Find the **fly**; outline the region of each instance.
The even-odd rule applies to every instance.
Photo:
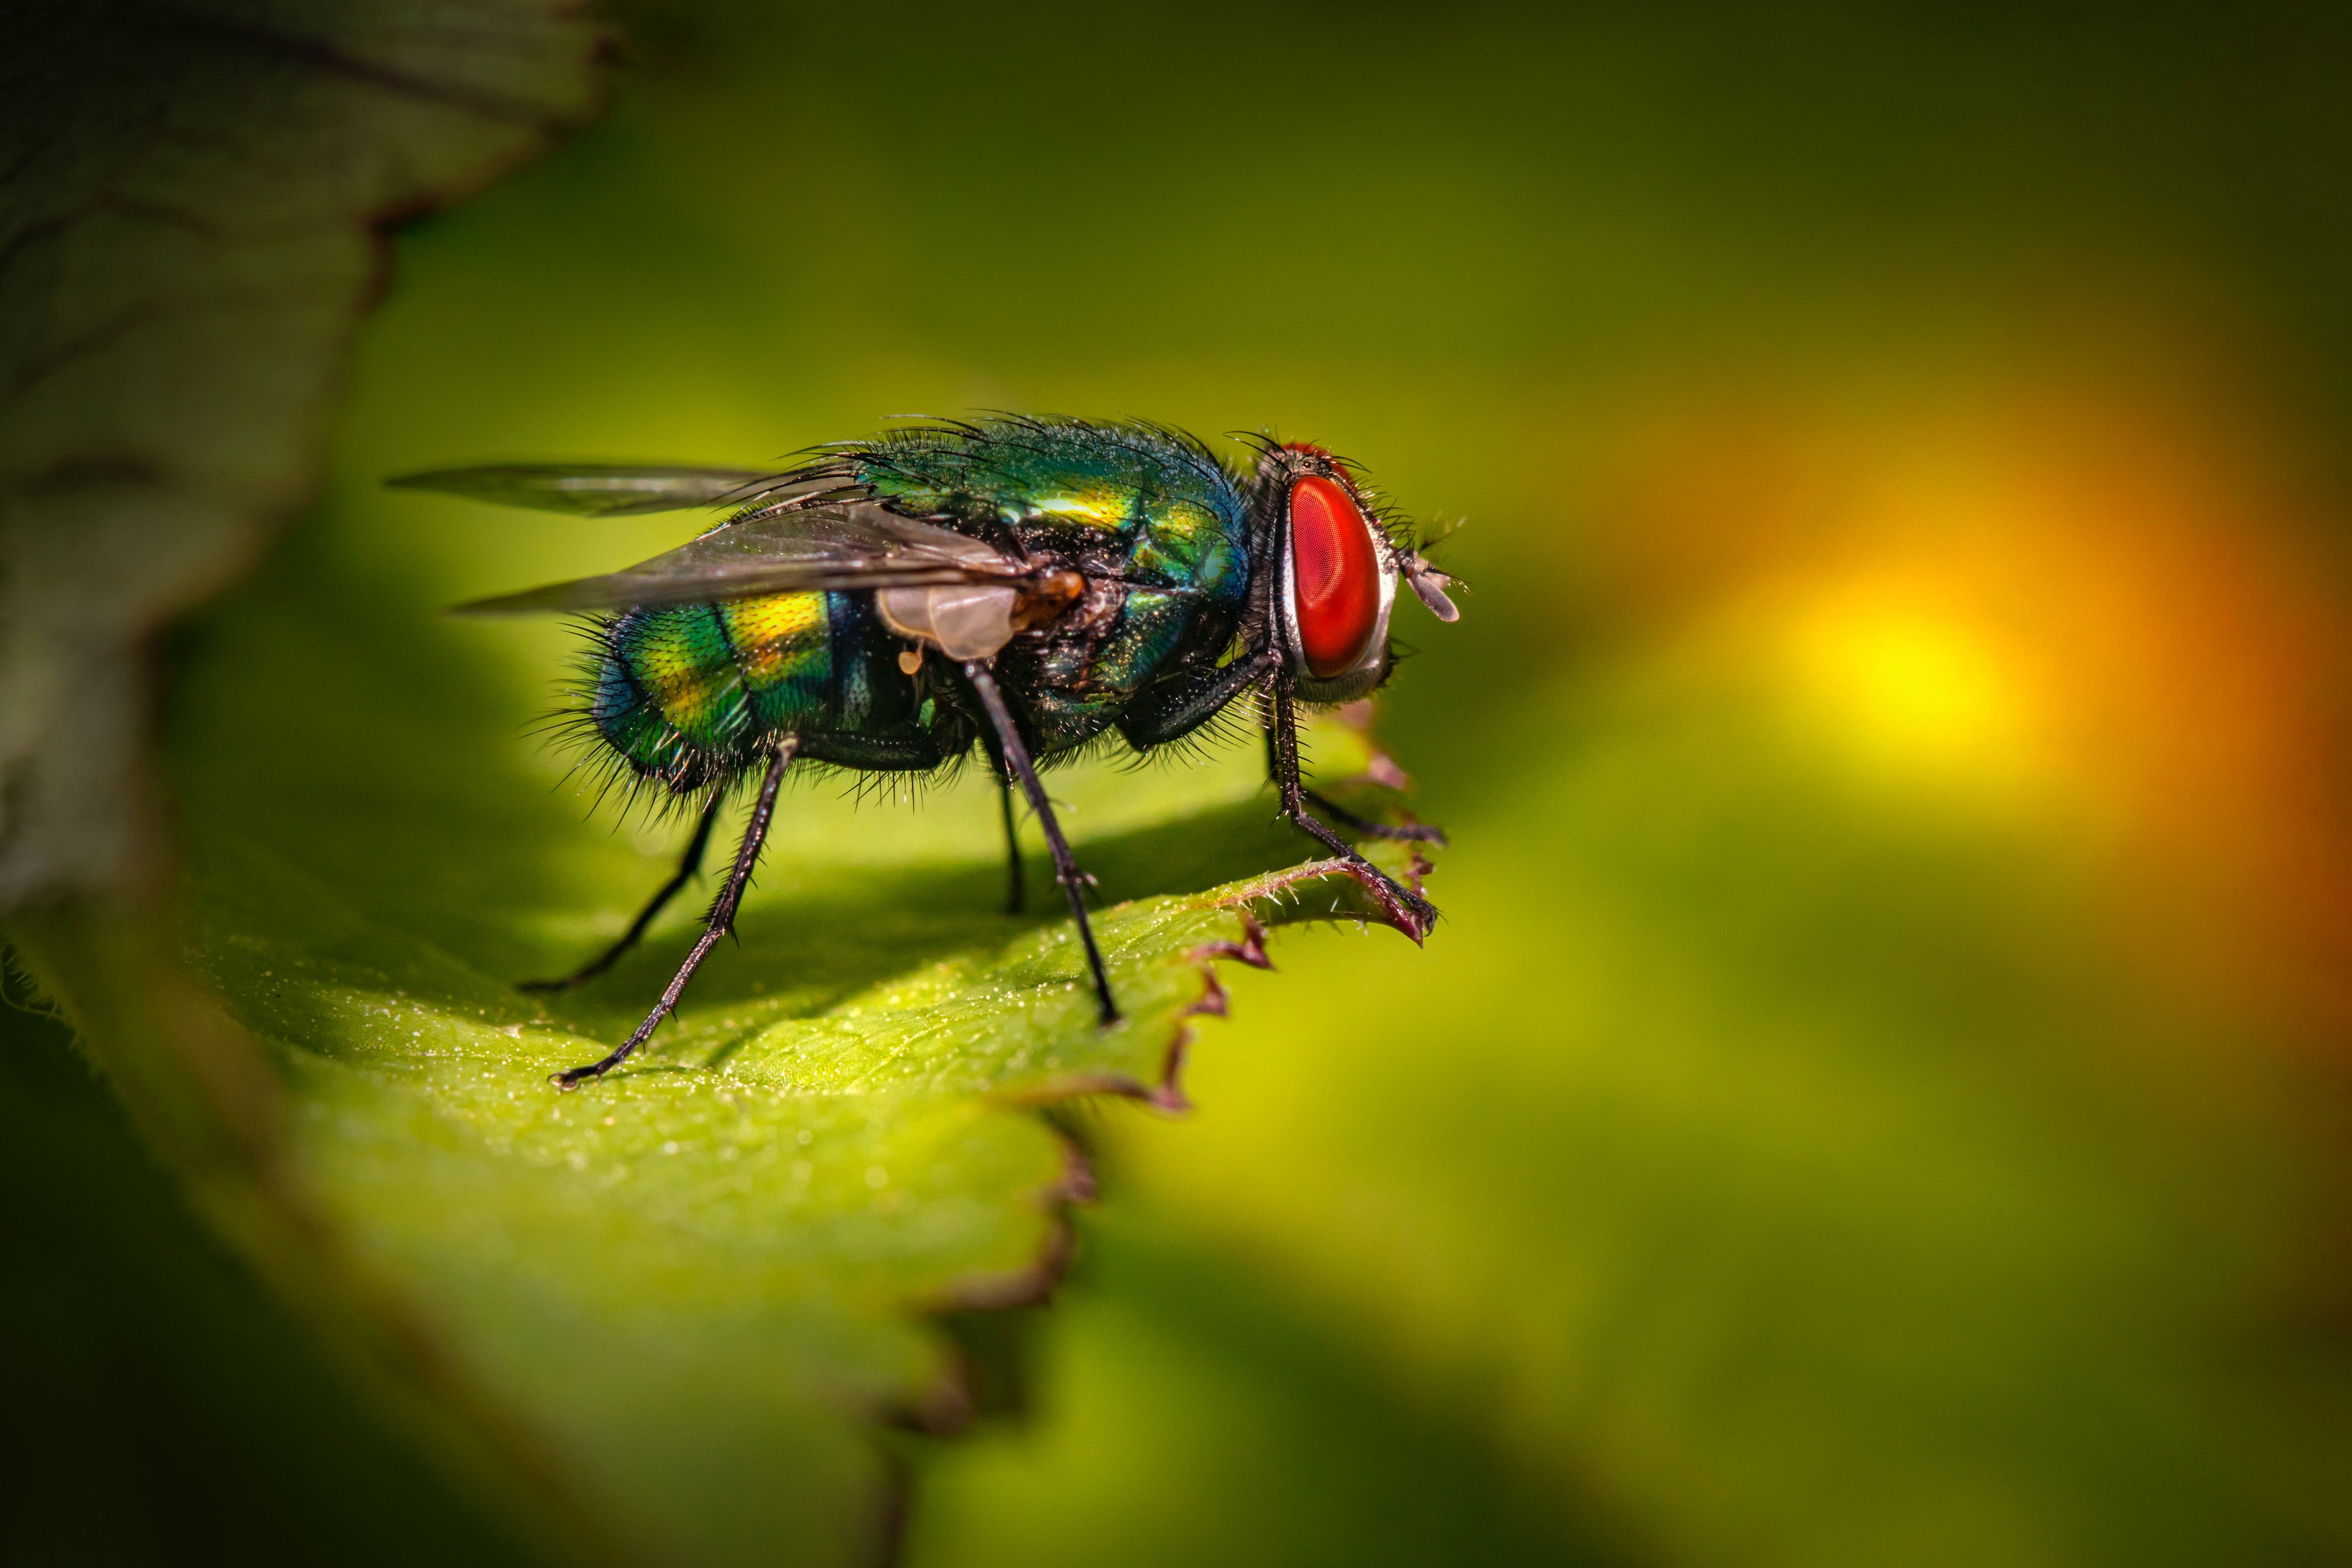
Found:
[[[413,475],[392,484],[578,516],[614,517],[695,507],[727,507],[726,520],[684,546],[620,571],[458,606],[459,613],[579,612],[591,616],[594,643],[581,716],[620,768],[698,810],[698,823],[679,866],[616,944],[571,975],[524,988],[557,990],[601,975],[638,941],[667,902],[699,871],[723,800],[738,784],[759,779],[748,825],[704,930],[646,1020],[606,1058],[553,1076],[565,1088],[618,1067],[674,1012],[697,967],[731,926],[761,849],[787,768],[803,758],[866,772],[933,772],[980,748],[1000,782],[1017,910],[1023,868],[1012,834],[1016,788],[1038,820],[1081,940],[1103,1024],[1120,1018],[1084,901],[1087,884],[1039,779],[1036,765],[1113,735],[1139,753],[1186,736],[1244,694],[1261,693],[1269,771],[1286,818],[1357,869],[1390,916],[1418,941],[1435,920],[1434,907],[1370,864],[1328,823],[1370,837],[1436,841],[1435,829],[1375,823],[1345,811],[1301,785],[1297,706],[1350,701],[1381,685],[1395,662],[1388,627],[1401,579],[1442,622],[1456,619],[1444,576],[1386,524],[1357,467],[1314,445],[1262,444],[1253,472],[1237,470],[1197,439],[1149,423],[1001,417],[916,425],[825,447],[777,472],[684,467],[502,465]]]

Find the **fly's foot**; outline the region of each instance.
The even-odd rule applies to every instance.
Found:
[[[1375,865],[1318,818],[1293,808],[1291,818],[1293,824],[1325,845],[1349,876],[1362,885],[1381,908],[1383,918],[1420,944],[1433,927],[1439,913],[1417,890],[1405,887]],[[1316,800],[1344,821],[1360,825],[1361,820],[1330,807],[1328,801]],[[1415,852],[1412,874],[1417,883],[1427,863]]]
[[[568,1091],[591,1079],[599,1079],[628,1059],[650,1035],[674,1005],[674,999],[666,998],[664,1002],[621,1046],[598,1061],[569,1069],[550,1076],[549,1082],[560,1090]]]
[[[559,1090],[568,1091],[589,1080],[600,1079],[629,1056],[637,1042],[632,1040],[627,1045],[598,1061],[572,1068],[550,1075],[548,1082]]]
[[[1383,874],[1382,879],[1388,891],[1403,904],[1410,916],[1410,920],[1401,920],[1400,925],[1417,944],[1424,940],[1439,919],[1439,912],[1433,904],[1419,894],[1411,892]]]
[[[1381,907],[1384,919],[1419,944],[1424,940],[1439,918],[1439,911],[1424,896],[1404,886],[1362,857],[1350,853],[1340,859],[1340,867],[1363,888]]]

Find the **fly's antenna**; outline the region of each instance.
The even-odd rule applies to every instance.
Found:
[[[1467,523],[1465,518],[1457,518],[1436,528],[1434,532],[1420,529],[1417,543],[1399,546],[1396,552],[1399,570],[1422,602],[1440,622],[1451,623],[1458,620],[1460,614],[1452,596],[1468,586],[1434,565],[1428,558],[1428,552],[1447,541]]]

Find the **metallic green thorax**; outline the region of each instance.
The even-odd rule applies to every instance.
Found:
[[[794,471],[1040,562],[1096,573],[1086,597],[1050,625],[1019,634],[997,657],[1029,745],[1042,756],[1067,752],[1107,732],[1154,682],[1181,679],[1213,667],[1238,632],[1249,594],[1249,518],[1241,477],[1191,439],[1146,425],[1019,419],[910,429],[831,448]],[[637,776],[688,790],[737,773],[777,735],[798,735],[803,756],[866,769],[929,769],[967,751],[982,733],[958,675],[936,655],[909,676],[898,660],[911,645],[884,626],[866,591],[831,591],[635,611],[602,622],[588,713],[598,732]]]

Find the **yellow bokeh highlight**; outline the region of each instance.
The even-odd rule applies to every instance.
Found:
[[[2352,822],[2343,782],[2352,763],[2352,627],[2337,599],[2341,568],[2310,541],[2342,533],[2341,510],[2308,494],[2263,438],[2193,396],[2050,373],[1933,400],[1875,399],[1867,409],[1785,400],[1763,414],[1701,413],[1645,428],[1601,511],[1627,519],[1613,570],[1625,598],[1675,631],[1661,672],[1755,699],[1799,746],[1925,814],[1978,827],[1987,810],[2103,869],[2117,944],[2145,954],[2168,988],[2232,996],[2316,1040],[2339,1040],[2352,1005]]]
[[[1780,625],[1780,665],[1801,721],[1875,771],[2006,791],[2028,781],[2038,769],[2036,701],[2029,674],[1983,619],[1898,580],[1867,580],[1832,584],[1795,597]]]

